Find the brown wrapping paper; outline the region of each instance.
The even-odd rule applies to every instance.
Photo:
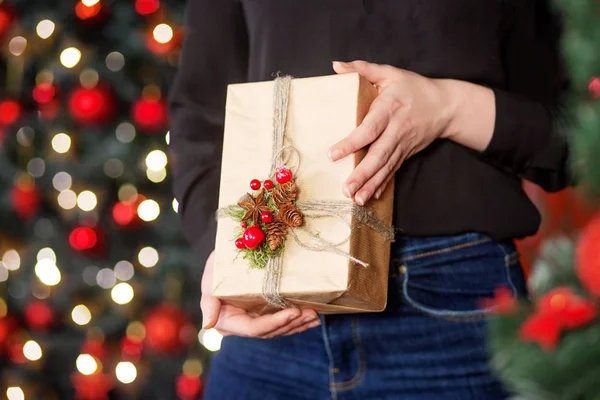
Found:
[[[337,242],[348,236],[352,225],[350,240],[338,248],[370,264],[366,268],[351,262],[339,254],[311,251],[301,247],[288,235],[283,256],[283,272],[281,280],[281,295],[295,305],[314,309],[321,313],[381,312],[386,306],[390,243],[379,234],[365,226],[357,226],[349,216],[344,218],[347,223],[337,218],[307,219],[306,224],[311,231],[319,233],[324,239]],[[363,151],[333,164],[327,157],[329,147],[349,134],[363,119],[377,93],[377,89],[357,74],[346,74],[322,77],[298,79],[292,80],[286,132],[301,155],[299,170],[295,176],[299,191],[299,202],[322,200],[335,201],[351,201],[343,196],[341,188],[343,183],[364,155]],[[271,161],[273,110],[273,81],[232,85],[228,86],[219,205],[220,209],[236,203],[243,194],[249,191],[249,182],[253,179],[267,180]],[[261,298],[264,270],[248,268],[248,262],[237,255],[233,236],[238,223],[230,218],[221,218],[218,222],[213,287],[213,294],[226,302],[260,314],[276,311]],[[371,200],[367,205],[387,224],[392,225],[393,180],[379,200]]]

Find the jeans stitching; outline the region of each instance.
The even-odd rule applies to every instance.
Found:
[[[510,254],[506,251],[502,245],[498,243],[497,245],[504,254],[506,279],[513,293],[513,297],[516,298],[518,297],[518,292],[514,283],[511,276],[509,267],[517,263],[518,261],[518,252],[511,252]]]
[[[333,382],[334,389],[336,392],[341,391],[345,391],[350,390],[358,386],[363,381],[366,370],[366,355],[360,339],[359,326],[359,321],[358,317],[352,318],[352,330],[353,340],[359,356],[359,366],[357,371],[355,375],[349,380],[341,382]]]
[[[331,396],[331,400],[337,400],[337,393],[336,389],[334,385],[334,368],[335,370],[334,360],[329,339],[327,332],[326,316],[322,316],[322,323],[321,330],[325,348],[330,362],[329,377],[330,384],[329,384]]]
[[[484,238],[469,242],[456,245],[441,249],[420,253],[413,255],[399,258],[399,262],[409,261],[425,257],[430,256],[461,249],[473,246],[491,241],[491,238]]]

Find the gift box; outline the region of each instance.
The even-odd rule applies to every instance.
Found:
[[[212,291],[216,297],[254,313],[263,314],[288,306],[314,309],[321,313],[375,312],[383,310],[386,305],[393,209],[393,179],[379,200],[372,199],[362,208],[343,196],[341,186],[366,153],[366,148],[334,164],[328,158],[328,149],[351,132],[361,123],[377,93],[377,89],[357,73],[330,76],[287,80],[286,92],[281,94],[281,81],[236,84],[228,86],[219,201],[220,214],[217,230]],[[286,136],[281,143],[275,143],[278,129]]]

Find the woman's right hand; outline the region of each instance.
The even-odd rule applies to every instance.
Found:
[[[315,310],[302,310],[295,308],[284,309],[275,313],[261,316],[253,316],[242,309],[222,302],[212,295],[212,277],[214,266],[214,250],[207,261],[202,280],[201,290],[202,288],[201,306],[203,317],[203,329],[214,328],[225,336],[233,335],[245,337],[252,337],[268,339],[278,336],[286,336],[302,332],[306,330],[320,325],[320,320]]]

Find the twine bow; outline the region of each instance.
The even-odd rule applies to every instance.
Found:
[[[300,153],[293,145],[292,141],[286,134],[287,117],[292,77],[288,76],[278,76],[274,82],[273,105],[273,134],[272,159],[269,176],[273,176],[278,168],[289,163],[293,154],[298,158],[294,174],[295,176],[300,164]],[[364,225],[382,235],[387,240],[391,242],[394,238],[394,229],[386,225],[372,210],[349,201],[315,201],[311,202],[297,202],[296,207],[304,214],[305,220],[325,218],[339,218],[347,224],[350,232],[351,224],[347,222],[345,217],[352,216],[353,222],[360,225]],[[329,242],[305,226],[296,228],[290,227],[290,231],[296,243],[303,248],[312,251],[324,251],[334,253],[344,257],[351,261],[367,268],[369,264],[340,249],[339,246],[346,243],[350,240],[350,235],[337,242]],[[269,304],[281,308],[286,308],[294,306],[280,295],[280,286],[283,267],[283,258],[281,254],[269,259],[265,268],[262,289],[262,295]],[[297,231],[303,232],[310,238],[307,242],[300,238]],[[220,210],[219,216],[229,215],[226,210]]]

